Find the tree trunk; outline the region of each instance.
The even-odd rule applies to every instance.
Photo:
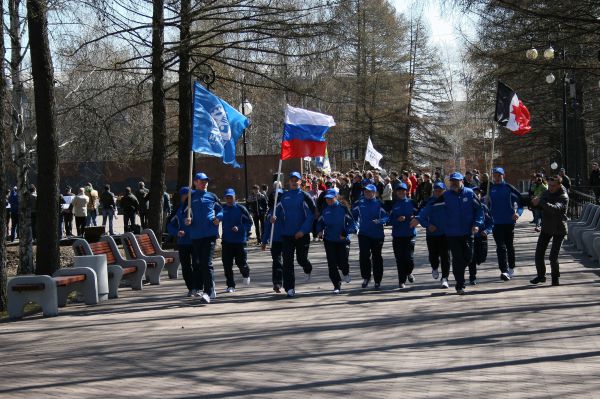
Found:
[[[191,132],[191,75],[189,71],[190,55],[190,20],[191,0],[181,0],[180,16],[181,20],[180,33],[179,68],[179,80],[178,84],[179,92],[179,119],[178,152],[177,189],[188,185],[190,162],[189,153],[191,149],[191,144],[190,140]],[[176,205],[179,205],[179,197],[176,193]]]
[[[60,268],[59,237],[59,181],[57,137],[55,123],[54,78],[52,59],[49,46],[47,22],[47,2],[43,0],[27,0],[27,14],[32,72],[34,87],[36,118],[38,170],[37,229],[39,233],[36,254],[37,261],[36,274],[51,274]]]
[[[164,0],[153,0],[153,15],[152,22],[153,26],[152,41],[152,75],[153,79],[152,90],[153,103],[152,107],[153,121],[153,142],[151,174],[149,225],[160,241],[162,237],[163,225],[163,195],[165,187],[166,126],[166,115],[165,94],[163,85],[164,75]]]
[[[19,13],[21,0],[9,0],[9,14],[10,18],[9,33],[11,44],[11,52],[10,69],[12,89],[11,129],[14,139],[14,161],[17,167],[17,186],[19,206],[19,223],[18,227],[19,247],[19,261],[18,274],[31,274],[35,272],[32,242],[30,194],[29,189],[30,184],[29,175],[32,157],[31,150],[34,144],[29,131],[25,130],[24,121],[23,98],[24,94],[21,70],[23,59],[21,19]]]
[[[6,253],[6,213],[4,209],[0,214],[0,311],[7,309],[7,294],[6,290],[7,280]],[[5,176],[5,145],[7,133],[4,122],[6,94],[5,79],[0,79],[0,178],[0,191],[4,196],[7,188]],[[4,35],[0,39],[0,54],[5,54]],[[4,3],[0,4],[0,15],[4,15]],[[4,57],[0,61],[0,70],[4,70]]]

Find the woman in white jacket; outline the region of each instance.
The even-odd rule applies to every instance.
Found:
[[[75,218],[76,229],[78,237],[83,235],[83,234],[86,223],[87,211],[87,207],[89,199],[85,194],[84,188],[79,188],[78,193],[73,199],[71,203],[72,209],[73,214]]]
[[[389,177],[386,177],[384,180],[385,185],[382,193],[382,197],[381,200],[382,200],[384,205],[384,208],[388,214],[391,210],[393,203],[393,189]]]

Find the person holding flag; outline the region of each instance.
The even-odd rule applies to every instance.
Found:
[[[198,283],[193,277],[192,257],[193,249],[190,226],[185,224],[187,216],[188,202],[187,197],[190,193],[189,187],[183,187],[179,190],[180,200],[180,205],[170,220],[167,226],[167,230],[171,236],[177,237],[177,248],[179,253],[179,257],[182,269],[182,275],[186,286],[188,290],[187,297],[193,297],[203,288],[195,285]]]
[[[367,288],[373,275],[375,289],[379,289],[383,275],[383,266],[382,249],[385,237],[384,230],[384,225],[388,222],[389,217],[383,207],[383,205],[376,197],[376,188],[373,184],[369,184],[364,189],[364,196],[355,203],[352,212],[354,218],[358,224],[359,259],[362,279],[362,288]]]
[[[324,197],[326,202],[326,206],[322,211],[317,224],[317,229],[319,237],[323,239],[329,271],[329,276],[334,288],[333,294],[339,294],[341,290],[341,279],[338,270],[341,270],[346,283],[350,283],[351,279],[349,272],[349,257],[350,235],[356,233],[357,227],[355,222],[349,210],[346,205],[341,204],[337,197],[339,193],[334,189],[328,189]]]
[[[487,196],[489,203],[489,208],[493,221],[493,235],[496,245],[496,249],[501,281],[507,281],[513,277],[515,267],[514,230],[516,222],[523,212],[523,201],[520,193],[516,188],[509,184],[504,179],[505,174],[503,168],[499,167],[495,167],[492,171],[493,184],[489,187],[489,195]]]

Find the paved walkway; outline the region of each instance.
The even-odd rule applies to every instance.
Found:
[[[404,293],[396,289],[397,280],[389,239],[385,246],[385,274],[381,292],[360,290],[356,246],[353,250],[351,268],[355,279],[340,296],[332,296],[321,244],[314,244],[310,253],[315,266],[313,282],[298,285],[299,296],[294,299],[271,295],[270,266],[266,255],[254,248],[250,254],[253,282],[250,287],[239,286],[236,294],[224,294],[222,267],[217,262],[219,299],[208,307],[185,298],[182,280],[166,281],[160,287],[148,287],[142,293],[122,290],[122,298],[94,306],[70,305],[56,318],[31,317],[21,322],[0,323],[0,397],[5,398],[104,398],[137,397],[160,398],[298,397],[415,398],[425,397],[510,398],[600,398],[600,283],[598,267],[574,256],[576,252],[562,252],[562,287],[532,287],[527,283],[533,274],[533,251],[536,237],[530,224],[523,222],[518,226],[518,275],[505,284],[498,279],[494,244],[490,245],[490,256],[480,273],[480,284],[466,296],[456,296],[453,290],[444,291],[431,279],[423,236],[417,240],[416,284]]]

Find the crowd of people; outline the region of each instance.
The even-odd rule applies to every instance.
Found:
[[[246,248],[254,225],[256,233],[256,242],[271,253],[273,291],[292,297],[296,295],[295,261],[302,267],[305,281],[310,281],[313,269],[309,257],[310,241],[323,241],[333,293],[340,294],[343,283],[351,282],[349,252],[351,235],[357,235],[361,284],[362,288],[380,289],[383,276],[382,250],[386,237],[384,226],[391,226],[392,243],[400,290],[415,282],[414,270],[414,254],[418,225],[424,226],[432,278],[439,280],[441,288],[448,288],[451,269],[457,294],[465,294],[467,269],[470,285],[477,285],[477,266],[486,261],[489,235],[495,239],[500,281],[509,281],[515,274],[514,228],[523,211],[524,204],[520,191],[506,182],[503,168],[495,167],[491,177],[475,170],[444,176],[439,169],[432,173],[391,172],[385,177],[374,171],[324,174],[302,174],[293,171],[288,177],[286,191],[277,181],[269,193],[266,186],[254,186],[245,206],[237,202],[235,191],[229,187],[224,193],[225,203],[208,190],[210,179],[205,173],[195,174],[193,190],[185,186],[179,191],[182,201],[167,225],[169,233],[176,237],[188,296],[199,296],[205,304],[216,298],[212,260],[220,226],[222,233],[222,258],[228,292],[236,292],[233,263],[240,271],[245,284],[250,284],[250,269],[248,265]],[[552,285],[559,285],[558,253],[566,232],[568,195],[561,176],[543,176],[544,190],[535,189],[529,205],[536,211],[536,226],[540,231],[535,257],[537,274],[530,282],[535,285],[546,281],[545,255],[551,240],[550,258]]]

